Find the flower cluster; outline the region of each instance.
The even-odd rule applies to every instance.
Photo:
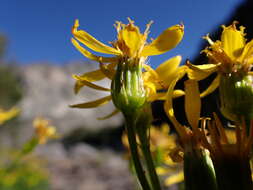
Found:
[[[168,173],[164,167],[158,167],[157,162],[153,160],[154,152],[158,152],[162,149],[166,150],[173,144],[173,150],[169,150],[172,160],[184,163],[184,180],[186,189],[192,190],[205,189],[215,190],[220,189],[253,189],[251,176],[250,163],[251,148],[253,143],[253,76],[251,70],[253,62],[253,41],[247,42],[245,38],[244,27],[237,28],[238,22],[234,22],[229,26],[222,26],[221,40],[213,41],[208,35],[204,37],[210,45],[202,51],[208,58],[208,63],[201,65],[194,65],[187,61],[185,65],[180,66],[181,56],[176,56],[166,61],[154,69],[147,63],[148,56],[163,54],[176,46],[182,39],[184,32],[184,25],[175,25],[162,32],[156,39],[149,43],[147,41],[151,21],[147,26],[143,34],[130,18],[128,24],[116,22],[115,27],[117,31],[117,40],[110,42],[111,46],[106,45],[99,41],[83,30],[78,30],[79,24],[76,20],[72,30],[73,36],[72,43],[84,56],[99,63],[99,69],[91,72],[73,76],[76,81],[74,90],[77,94],[81,88],[85,86],[98,90],[110,92],[112,94],[100,99],[70,106],[77,108],[91,108],[100,106],[112,100],[116,108],[114,112],[103,118],[107,118],[121,111],[126,119],[126,131],[124,139],[130,152],[136,174],[143,189],[148,190],[162,190],[156,171],[160,174]],[[176,130],[179,138],[177,144],[171,141],[167,131],[162,128],[162,132],[151,127],[152,117],[149,104],[157,100],[164,100],[164,110]],[[201,98],[211,93],[219,87],[220,109],[223,115],[232,122],[234,127],[228,131],[226,125],[222,123],[214,112],[213,118],[202,117],[201,112]],[[180,123],[174,113],[173,98],[184,96],[185,105],[184,109],[188,122],[187,126]],[[208,88],[202,92],[199,91],[198,82],[207,78],[215,72],[216,77]],[[94,83],[105,78],[111,79],[111,88],[100,86]],[[187,74],[184,89],[175,89],[177,82]],[[78,43],[88,48],[99,53],[115,55],[112,57],[106,57],[94,55]],[[178,182],[183,178],[181,173],[171,181]],[[233,141],[229,140],[231,134],[235,137]],[[172,164],[167,159],[167,163]]]

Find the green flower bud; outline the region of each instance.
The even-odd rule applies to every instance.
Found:
[[[220,81],[220,85],[219,89],[221,106],[221,111],[224,116],[229,119],[233,121],[239,121],[243,118],[246,122],[250,121],[253,117],[253,77],[252,75],[248,75],[236,73],[231,73],[228,75],[222,75]]]
[[[143,106],[146,100],[146,95],[144,87],[144,83],[142,77],[142,64],[138,61],[140,60],[132,60],[128,59],[128,60],[120,62],[117,66],[117,70],[111,84],[111,93],[113,102],[118,109],[120,110],[125,114],[130,114],[136,111]]]

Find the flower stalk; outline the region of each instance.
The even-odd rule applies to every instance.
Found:
[[[152,184],[153,190],[161,190],[161,187],[160,182],[158,176],[156,172],[154,163],[150,149],[150,141],[148,135],[150,134],[148,134],[152,119],[152,115],[151,111],[150,104],[146,104],[140,113],[137,120],[136,127],[137,134],[139,138],[140,142],[140,146],[146,163],[149,176],[151,184]]]
[[[208,149],[198,148],[195,146],[191,146],[193,147],[187,147],[188,151],[185,151],[184,156],[184,170],[185,186],[185,190],[204,190],[202,189],[211,190],[218,190],[217,186],[216,177],[212,161],[210,157]]]
[[[136,174],[141,185],[143,190],[151,190],[149,183],[146,177],[145,172],[142,166],[139,155],[138,150],[136,138],[135,123],[136,125],[136,114],[134,113],[132,114],[125,114],[126,128],[128,140],[130,148],[130,150]]]

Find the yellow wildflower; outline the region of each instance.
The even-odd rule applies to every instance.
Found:
[[[35,129],[35,133],[38,139],[40,145],[41,144],[45,144],[49,138],[50,139],[56,138],[59,136],[56,134],[56,130],[54,126],[49,125],[49,121],[43,118],[38,117],[33,121],[33,125]]]
[[[17,116],[20,112],[21,111],[17,108],[11,108],[11,109],[7,111],[0,109],[0,125],[13,118]]]
[[[182,58],[178,57],[164,63],[163,65],[167,70],[159,69],[155,71],[145,64],[145,62],[149,56],[163,54],[176,46],[181,41],[183,34],[183,25],[176,25],[167,29],[163,32],[154,40],[150,43],[147,43],[147,39],[151,22],[147,26],[146,30],[142,34],[137,26],[135,26],[133,21],[129,19],[129,24],[123,24],[120,22],[116,22],[115,26],[117,31],[117,40],[110,43],[113,46],[108,46],[99,41],[83,30],[78,30],[79,22],[76,20],[72,30],[73,35],[72,42],[75,47],[86,57],[100,63],[100,69],[86,73],[80,76],[76,75],[72,75],[76,79],[75,92],[78,93],[81,88],[85,86],[98,90],[105,91],[110,91],[110,88],[106,88],[92,83],[107,78],[112,80],[115,74],[115,68],[119,63],[124,62],[131,64],[140,64],[144,67],[146,71],[144,74],[144,86],[146,87],[147,95],[151,100],[158,99],[164,95],[156,95],[158,84],[158,79],[156,83],[150,79],[157,75],[156,79],[163,75],[164,76],[169,77],[165,72],[174,73],[181,60]],[[70,107],[85,108],[91,108],[103,105],[111,100],[112,98],[110,95],[94,101],[81,104],[73,105]],[[91,53],[78,43],[79,42],[94,51],[101,53],[115,55],[112,57],[107,57],[97,56]],[[152,75],[152,77],[147,77],[147,75]],[[110,116],[117,112],[116,111],[110,115]],[[168,71],[171,67],[172,71]],[[182,94],[181,90],[178,94]]]
[[[246,44],[246,40],[243,26],[240,26],[239,31],[236,26],[237,22],[235,20],[232,25],[228,26],[222,26],[223,30],[221,36],[221,40],[216,40],[218,41],[213,42],[208,35],[203,39],[206,39],[210,45],[206,49],[202,51],[208,56],[210,64],[200,65],[193,65],[188,62],[189,69],[188,71],[188,75],[190,79],[201,80],[207,77],[212,73],[217,72],[218,75],[216,77],[213,81],[211,85],[202,93],[201,92],[201,97],[205,96],[214,91],[218,87],[220,83],[220,79],[221,75],[227,74],[228,75],[232,73],[249,73],[252,66],[253,60],[252,52],[253,48],[253,40],[247,43]]]

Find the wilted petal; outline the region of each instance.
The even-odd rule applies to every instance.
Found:
[[[121,51],[114,48],[106,45],[97,40],[92,36],[86,32],[82,30],[77,30],[77,29],[79,26],[79,21],[77,20],[75,20],[75,23],[73,27],[72,32],[75,38],[89,48],[97,52],[108,54],[121,55]]]
[[[161,34],[151,43],[144,47],[143,52],[142,50],[141,56],[149,56],[162,54],[177,46],[177,45],[182,39],[184,32],[184,27],[181,25],[176,25],[167,29]]]
[[[70,105],[70,107],[75,108],[93,108],[101,106],[109,102],[112,98],[111,96],[107,96],[100,99],[96,99],[98,100],[82,103],[80,104]]]

